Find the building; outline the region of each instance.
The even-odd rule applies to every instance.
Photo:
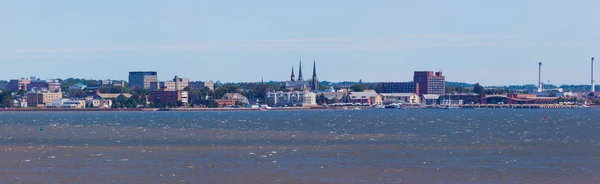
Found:
[[[340,103],[344,101],[344,97],[346,96],[346,92],[317,92],[316,94],[317,98],[322,95],[330,102],[328,103]]]
[[[314,90],[319,90],[319,82],[316,72],[316,60],[314,60],[313,63],[313,74],[311,82],[311,88]]]
[[[147,89],[151,88],[150,87],[150,83],[153,82],[157,82],[158,78],[157,77],[157,72],[153,71],[135,71],[133,72],[129,72],[129,87],[135,88],[136,87]]]
[[[21,79],[16,79],[10,80],[7,86],[7,90],[13,92],[20,91],[18,90],[28,91],[28,86],[30,83],[31,82],[29,78],[23,78]]]
[[[46,91],[31,91],[27,93],[27,106],[30,107],[43,107],[48,104],[52,103],[53,100],[62,99],[62,92],[58,91],[59,92],[53,92],[45,90]]]
[[[292,68],[291,76],[289,81],[285,81],[281,83],[280,88],[281,90],[296,91],[312,91],[313,87],[314,84],[311,84],[311,82],[303,80],[302,71],[301,60],[300,62],[298,79],[296,80],[293,67]],[[314,68],[313,71],[313,79],[317,79],[317,84],[318,82],[318,80],[316,76],[316,68]],[[318,87],[318,83],[316,86],[317,87]]]
[[[80,109],[85,108],[85,100],[65,99],[54,99],[56,100],[52,100],[52,102],[46,105],[46,108],[54,109],[58,108],[63,109]]]
[[[439,104],[439,100],[440,96],[439,94],[422,94],[421,97],[421,102],[423,105],[427,105],[432,106],[437,105]]]
[[[398,103],[407,104],[420,104],[421,102],[421,98],[415,93],[380,93],[383,99],[383,103],[386,104]]]
[[[175,88],[175,82],[171,81],[165,81],[161,82],[151,82],[150,85],[150,90],[155,91],[162,90],[164,89],[166,91],[176,91]]]
[[[535,94],[495,94],[491,95],[481,95],[481,104],[554,104],[558,103],[558,97],[540,97]]]
[[[238,93],[227,93],[220,99],[214,101],[221,107],[226,106],[233,106],[241,103],[244,104],[249,104],[249,103],[248,99],[244,96]]]
[[[108,99],[88,99],[87,102],[88,106],[94,108],[111,108],[112,106],[112,100]]]
[[[29,107],[27,106],[27,100],[25,98],[18,98],[13,101],[14,103],[14,107],[25,108]]]
[[[119,97],[120,96],[122,96],[126,98],[130,98],[132,95],[128,93],[96,93],[92,98],[94,99],[113,100]]]
[[[298,91],[288,92],[279,91],[275,92],[268,92],[267,95],[268,102],[274,105],[275,106],[313,106],[317,105],[316,100],[317,96],[316,93],[305,91]]]
[[[6,81],[0,81],[0,90],[6,90],[8,85],[8,82]]]
[[[160,90],[173,91],[178,91],[176,90],[183,91],[187,86],[188,88],[189,80],[190,79],[184,78],[180,78],[177,76],[176,75],[172,81],[155,82],[151,82],[150,85],[150,89],[154,91]]]
[[[56,79],[48,79],[50,80],[45,80],[45,81],[48,85],[48,90],[51,91],[56,91],[54,92],[61,90],[60,87],[61,89],[61,84],[60,80]]]
[[[212,91],[214,91],[215,83],[212,81],[193,81],[195,82],[190,82],[189,81],[188,86],[190,89],[199,90],[205,88],[205,87],[211,90]]]
[[[418,93],[418,87],[416,87],[420,84],[413,82],[383,82],[385,83],[380,83],[379,88],[379,92],[382,93]]]
[[[459,94],[449,94],[441,95],[439,99],[439,104],[442,105],[455,105],[474,104],[478,104],[481,102],[481,98],[479,94],[471,93],[461,93]]]
[[[377,94],[375,91],[371,90],[366,90],[363,92],[350,92],[348,96],[348,102],[351,103],[365,104],[374,105],[378,105],[383,103],[381,95]]]
[[[86,85],[82,83],[78,83],[76,84],[75,84],[69,87],[69,90],[76,90],[78,89],[83,90],[87,88],[87,85]]]
[[[414,81],[417,94],[445,94],[445,75],[444,77],[441,71],[437,72],[427,71],[415,71],[414,74]]]
[[[186,91],[172,91],[161,90],[157,91],[152,91],[150,101],[155,104],[162,104],[167,105],[180,102],[180,101],[184,104],[182,105],[187,105],[188,101],[188,92]]]

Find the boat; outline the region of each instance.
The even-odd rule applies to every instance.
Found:
[[[356,108],[353,108],[353,110],[360,110],[362,109],[358,107],[354,107]]]
[[[403,108],[401,104],[400,104],[392,103],[394,104],[389,104],[384,107],[387,109],[401,109]]]
[[[378,109],[382,109],[386,107],[382,105],[381,105],[376,105],[372,108]]]

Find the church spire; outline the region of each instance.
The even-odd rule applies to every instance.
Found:
[[[298,81],[303,81],[302,70],[301,61],[300,59],[299,68],[299,72]]]
[[[317,75],[316,74],[316,61],[314,58],[313,65],[313,77],[314,79]]]
[[[316,61],[314,58],[313,65],[313,71],[312,82],[311,86],[312,84],[312,89],[314,90],[318,90],[319,88],[319,83],[316,72]]]
[[[292,66],[291,80],[291,81],[295,81],[294,69]]]

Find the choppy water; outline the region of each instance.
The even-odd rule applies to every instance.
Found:
[[[373,109],[356,111],[345,110],[241,112],[0,112],[0,177],[2,181],[34,183],[44,182],[125,183],[360,183],[600,183],[600,142],[600,109],[561,109],[539,110],[514,109],[450,110],[418,109],[401,110]]]

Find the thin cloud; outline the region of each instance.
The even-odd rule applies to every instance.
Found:
[[[414,34],[410,35],[402,35],[363,37],[331,38],[305,38],[283,39],[261,40],[254,40],[231,42],[219,42],[215,41],[201,42],[191,42],[153,45],[127,46],[96,48],[57,48],[35,49],[20,49],[1,51],[3,53],[80,53],[113,52],[117,51],[152,50],[179,50],[183,51],[192,50],[216,50],[223,49],[252,51],[261,50],[318,50],[327,51],[350,50],[354,51],[403,50],[441,48],[470,47],[496,47],[500,46],[504,47],[525,46],[582,46],[599,45],[599,42],[577,41],[568,42],[558,41],[533,41],[522,37],[506,35],[483,35],[439,34]]]

